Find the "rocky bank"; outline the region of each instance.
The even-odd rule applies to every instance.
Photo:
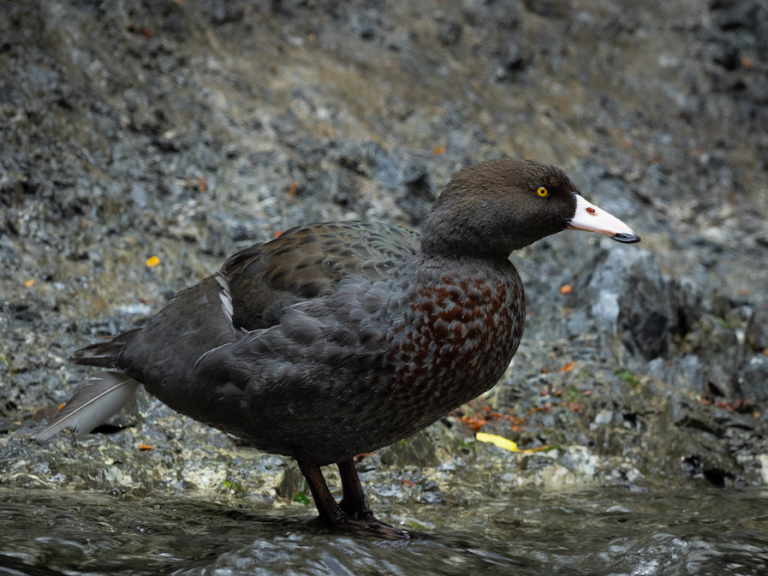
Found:
[[[492,392],[413,438],[360,460],[373,500],[417,501],[429,506],[532,486],[547,489],[616,485],[639,491],[712,484],[724,487],[768,483],[768,167],[768,6],[758,0],[669,1],[537,0],[426,0],[418,3],[313,0],[5,1],[0,10],[0,484],[14,488],[66,487],[140,496],[176,491],[226,494],[274,507],[301,506],[302,477],[291,462],[255,451],[227,436],[177,415],[150,398],[80,442],[65,434],[41,447],[30,436],[71,394],[86,372],[65,362],[73,350],[147,321],[173,293],[215,271],[228,254],[300,223],[335,219],[370,219],[417,228],[431,203],[454,172],[468,164],[500,156],[529,157],[563,166],[587,198],[628,222],[644,239],[639,246],[621,246],[590,234],[563,233],[512,255],[526,285],[529,316],[524,341],[506,376]],[[474,440],[477,429],[514,440],[520,448],[546,451],[514,453]]]

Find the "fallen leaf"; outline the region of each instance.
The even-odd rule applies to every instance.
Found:
[[[542,451],[548,451],[552,450],[557,449],[560,447],[558,446],[543,446],[541,447],[529,449],[521,450],[518,452],[527,453],[532,453]]]
[[[139,449],[142,451],[148,451],[153,450],[156,448],[154,446],[143,444],[139,444]]]
[[[442,155],[443,154],[447,151],[447,147],[445,146],[438,146],[434,148],[432,152],[434,156]]]
[[[84,228],[88,220],[88,216],[91,208],[91,205],[89,204],[85,211],[84,215],[80,222],[79,227],[80,229]]]
[[[159,265],[160,261],[159,257],[155,256],[153,256],[148,259],[147,258],[146,265],[148,267],[155,267]]]
[[[581,403],[577,402],[565,402],[563,405],[572,411],[576,413],[581,414],[584,408],[584,407]]]
[[[515,452],[519,451],[517,444],[509,439],[496,435],[478,432],[476,436],[476,439],[481,442],[494,444],[496,446],[500,448]]]
[[[493,444],[498,447],[512,452],[523,453],[530,453],[549,450],[552,448],[548,446],[545,446],[537,448],[520,450],[515,442],[503,437],[496,435],[479,432],[476,435],[476,439],[481,442]]]
[[[561,285],[560,292],[562,294],[568,294],[572,293],[573,289],[572,285],[566,284],[562,286]]]
[[[571,372],[574,367],[575,363],[574,361],[570,361],[570,362],[560,368],[558,372],[562,373],[563,372]]]
[[[63,403],[58,406],[58,410],[62,410],[66,405],[66,403]]]
[[[204,176],[199,176],[197,177],[198,187],[198,191],[201,192],[206,192],[207,190],[207,184],[206,180]]]
[[[472,430],[476,432],[480,430],[487,422],[484,418],[470,417],[465,416],[461,418],[462,423],[468,427]]]
[[[145,27],[141,27],[140,29],[139,27],[139,32],[148,39],[152,39],[152,32],[148,29]]]
[[[743,54],[740,58],[741,65],[745,68],[751,68],[755,65],[754,64],[753,60],[749,57]]]
[[[290,184],[290,186],[288,192],[289,196],[294,197],[299,187],[299,183],[297,180],[293,180]]]
[[[27,288],[31,288],[35,283],[35,279],[29,279],[25,281],[24,280],[23,285]]]

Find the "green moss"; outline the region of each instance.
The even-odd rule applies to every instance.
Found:
[[[575,402],[583,400],[584,396],[582,392],[574,388],[566,388],[562,396],[562,400],[565,402]]]
[[[732,330],[733,328],[727,320],[723,318],[714,316],[715,320],[724,328],[728,330]]]
[[[636,388],[640,386],[640,380],[632,373],[626,370],[618,370],[613,373],[620,377],[625,383],[629,384],[632,388]]]
[[[222,483],[222,488],[226,490],[233,489],[236,493],[240,493],[244,492],[242,487],[239,483],[226,481]]]
[[[309,498],[304,492],[299,492],[293,499],[294,501],[299,502],[306,505],[311,504],[311,500]]]

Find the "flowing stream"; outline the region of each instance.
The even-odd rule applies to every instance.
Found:
[[[576,492],[518,492],[506,501],[481,499],[458,504],[399,506],[383,501],[376,506],[380,517],[388,522],[405,525],[420,532],[412,541],[386,542],[329,531],[313,517],[314,507],[292,506],[277,508],[270,504],[191,497],[128,499],[99,493],[31,490],[0,490],[0,574],[40,576],[67,575],[129,575],[164,574],[232,576],[239,575],[457,574],[511,574],[520,575],[585,574],[610,575],[759,575],[768,574],[768,489],[756,488],[722,490],[708,489],[671,493],[637,492],[613,488]]]

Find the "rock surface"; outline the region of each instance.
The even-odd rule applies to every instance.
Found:
[[[586,197],[631,224],[644,240],[640,250],[586,234],[563,233],[512,255],[526,285],[530,315],[523,343],[504,380],[487,396],[413,438],[360,461],[373,499],[413,499],[434,505],[478,491],[503,491],[530,484],[546,488],[612,484],[641,489],[701,483],[729,486],[767,482],[768,330],[768,61],[768,11],[761,2],[638,2],[464,1],[401,3],[187,0],[182,3],[5,1],[0,26],[0,303],[0,483],[14,487],[74,487],[134,494],[197,489],[286,503],[302,489],[292,463],[257,452],[144,398],[137,410],[79,442],[64,434],[45,446],[34,445],[29,434],[67,398],[86,372],[64,362],[75,349],[144,322],[174,293],[217,269],[227,254],[295,225],[313,221],[362,218],[418,227],[435,196],[459,167],[496,156],[522,156],[563,165]],[[522,448],[557,448],[516,454],[473,439],[481,417],[484,431],[511,438]]]

